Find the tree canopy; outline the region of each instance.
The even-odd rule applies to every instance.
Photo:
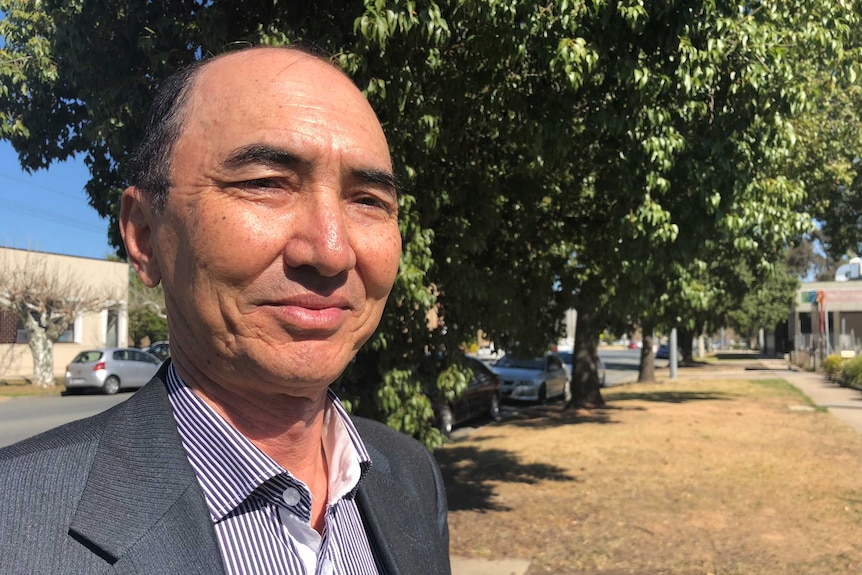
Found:
[[[153,89],[173,70],[196,59],[244,44],[306,43],[326,51],[363,89],[383,123],[404,190],[401,201],[404,250],[399,277],[380,330],[336,386],[352,407],[433,443],[420,366],[429,350],[446,350],[457,365],[458,349],[481,329],[504,349],[542,350],[558,336],[565,308],[576,306],[580,311],[575,404],[600,403],[595,353],[597,329],[605,325],[700,326],[720,309],[714,303],[734,281],[727,273],[738,261],[765,277],[786,246],[811,229],[811,215],[819,205],[792,157],[799,135],[796,121],[807,117],[816,90],[811,69],[845,78],[859,12],[856,2],[817,0],[723,3],[607,1],[456,0],[422,3],[407,0],[336,2],[130,2],[111,0],[0,0],[5,17],[0,23],[0,136],[12,141],[24,166],[34,170],[71,155],[82,155],[93,174],[87,188],[93,206],[114,224],[130,151],[137,144]],[[459,369],[445,369],[431,384],[454,394],[466,383]]]

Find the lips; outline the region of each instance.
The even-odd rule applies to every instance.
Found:
[[[338,297],[324,297],[313,295],[294,297],[282,301],[268,302],[263,306],[272,310],[277,316],[291,331],[308,332],[332,332],[340,328],[352,310],[352,306],[345,299]]]

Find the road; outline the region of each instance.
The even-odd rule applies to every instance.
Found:
[[[607,386],[611,386],[636,381],[638,374],[641,350],[637,349],[600,349],[598,353],[606,369],[606,382]],[[654,359],[656,368],[667,367],[669,362],[666,360]]]
[[[132,394],[127,392],[111,396],[97,395],[74,395],[58,397],[22,398],[14,399],[0,403],[0,446],[6,446],[25,438],[67,422],[83,418],[100,412],[129,398]]]

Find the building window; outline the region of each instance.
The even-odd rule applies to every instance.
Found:
[[[74,328],[74,321],[65,332],[61,334],[57,341],[59,343],[75,343]]]
[[[811,313],[805,312],[799,312],[799,325],[801,334],[808,334],[812,333],[812,324]]]
[[[12,341],[0,340],[0,343],[27,343],[29,340],[29,335],[24,327],[23,322],[15,314],[15,335]],[[75,342],[75,330],[76,322],[73,322],[60,336],[57,341],[57,343],[71,343]],[[4,321],[1,318],[0,322]],[[0,334],[1,336],[5,334]]]
[[[106,315],[106,332],[105,341],[107,347],[117,347],[119,344],[119,310],[115,309],[108,309]]]

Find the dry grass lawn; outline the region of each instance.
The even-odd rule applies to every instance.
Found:
[[[717,575],[862,573],[862,436],[825,411],[797,409],[808,400],[782,380],[711,380],[682,379],[654,384],[632,384],[605,390],[606,408],[593,411],[565,411],[559,406],[532,407],[501,423],[487,425],[435,452],[448,485],[452,555],[474,558],[529,558],[531,575],[546,573]]]

